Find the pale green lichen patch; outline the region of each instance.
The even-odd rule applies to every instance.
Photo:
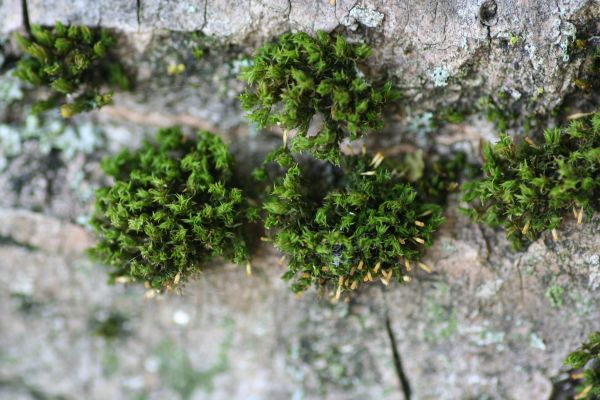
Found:
[[[552,307],[557,308],[561,308],[564,304],[565,289],[562,287],[554,284],[547,288],[545,295]]]
[[[430,76],[434,85],[434,87],[444,87],[448,85],[448,80],[450,76],[449,72],[446,68],[438,66],[432,71]]]

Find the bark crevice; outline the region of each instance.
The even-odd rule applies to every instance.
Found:
[[[404,400],[410,400],[412,395],[410,383],[407,376],[404,371],[401,356],[397,346],[394,332],[392,328],[390,319],[388,314],[386,315],[385,322],[387,334],[389,339],[393,357],[394,365],[398,378],[400,385],[401,390],[404,396]]]

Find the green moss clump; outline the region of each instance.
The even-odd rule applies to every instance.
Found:
[[[53,29],[47,29],[34,24],[31,28],[31,38],[25,38],[17,33],[16,38],[20,46],[26,54],[18,63],[15,76],[36,86],[49,86],[53,91],[48,99],[36,103],[33,108],[34,113],[45,111],[60,105],[61,116],[68,118],[79,113],[99,108],[112,102],[112,92],[105,92],[100,89],[102,85],[116,86],[123,90],[128,89],[130,83],[121,64],[114,61],[114,56],[110,52],[117,42],[106,30],[93,30],[86,26],[65,26],[58,21]]]
[[[273,188],[264,205],[267,214],[265,224],[267,228],[275,229],[274,244],[288,259],[288,270],[282,277],[286,280],[293,280],[292,291],[302,292],[312,285],[326,289],[336,289],[336,299],[344,292],[354,290],[364,282],[380,279],[387,285],[393,278],[399,282],[411,280],[405,271],[412,268],[411,262],[420,260],[425,249],[432,244],[433,234],[443,222],[441,206],[422,201],[413,186],[399,176],[399,171],[382,165],[378,155],[372,159],[362,156],[344,157],[341,169],[327,164],[317,172],[303,168],[283,150],[278,157],[281,163],[289,167],[286,174]],[[420,264],[425,269],[429,269],[424,264]]]
[[[99,237],[99,243],[91,251],[92,255],[112,268],[111,278],[127,281],[148,281],[151,287],[159,289],[172,287],[201,271],[201,266],[216,255],[238,263],[248,262],[249,254],[244,228],[246,222],[255,217],[256,211],[250,207],[241,190],[233,183],[234,161],[220,138],[207,132],[197,133],[197,140],[187,138],[176,128],[159,130],[156,145],[146,141],[140,150],[133,152],[125,150],[110,159],[104,159],[102,166],[105,172],[115,180],[112,186],[99,189],[96,195],[96,211],[91,223]]]
[[[242,78],[248,82],[249,88],[240,97],[242,106],[249,111],[248,118],[262,127],[277,125],[286,131],[295,130],[295,135],[289,144],[294,152],[307,151],[317,158],[340,163],[339,143],[346,138],[353,140],[370,131],[382,129],[383,125],[382,115],[385,104],[398,98],[398,93],[389,82],[378,86],[367,81],[358,66],[371,55],[371,49],[365,44],[350,44],[341,36],[328,34],[320,30],[314,38],[305,33],[284,34],[275,42],[262,47],[255,58],[253,64],[242,71]],[[324,120],[315,135],[309,134],[309,127],[317,114]]]
[[[594,332],[589,337],[588,342],[584,343],[580,348],[570,354],[564,362],[573,368],[578,369],[586,368],[583,375],[584,380],[582,385],[576,398],[582,400],[586,399],[591,400],[600,398],[600,332]]]
[[[101,314],[94,317],[91,321],[92,332],[97,335],[109,340],[120,338],[130,335],[130,330],[128,326],[129,318],[120,312],[116,311],[112,311],[106,315]]]
[[[478,204],[466,212],[477,221],[482,221],[492,226],[503,226],[515,249],[520,249],[524,243],[536,240],[545,230],[552,230],[556,240],[556,231],[565,215],[573,211],[578,221],[582,221],[584,214],[590,217],[594,210],[600,210],[600,112],[586,118],[572,121],[568,127],[563,129],[550,129],[545,132],[543,143],[537,144],[528,138],[517,145],[506,135],[502,135],[500,141],[494,145],[486,145],[484,149],[484,170],[486,177],[481,180],[468,183],[464,187],[464,200],[468,202],[477,200]]]

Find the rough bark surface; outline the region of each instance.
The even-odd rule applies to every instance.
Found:
[[[82,143],[66,139],[49,146],[40,132],[9,148],[5,128],[0,127],[0,351],[0,398],[79,398],[312,399],[404,399],[409,392],[414,399],[544,399],[550,396],[553,378],[559,375],[564,357],[592,330],[600,330],[600,217],[580,225],[567,220],[554,243],[548,234],[521,253],[511,252],[502,232],[477,226],[458,214],[459,199],[451,199],[446,223],[425,260],[435,271],[430,275],[417,272],[411,285],[370,286],[345,304],[333,304],[310,291],[298,300],[279,278],[283,271],[276,251],[263,245],[253,263],[255,273],[249,278],[241,267],[214,263],[180,295],[144,299],[144,288],[106,285],[103,268],[88,261],[83,252],[95,240],[83,226],[93,203],[93,189],[104,183],[98,164],[100,157],[124,146],[135,147],[160,126],[181,125],[189,130],[209,129],[222,133],[247,169],[281,141],[276,133],[262,132],[247,126],[236,99],[243,86],[235,77],[255,47],[287,30],[337,30],[356,40],[366,40],[376,49],[371,68],[397,77],[405,95],[400,113],[391,116],[384,132],[370,138],[367,145],[391,154],[423,147],[447,153],[461,150],[477,161],[480,140],[497,136],[491,124],[476,115],[459,124],[433,128],[429,122],[434,111],[459,103],[470,107],[481,96],[495,96],[501,90],[509,94],[513,111],[550,111],[570,93],[582,60],[568,58],[575,32],[599,30],[600,1],[418,1],[306,1],[28,0],[0,0],[0,89],[18,86],[8,77],[16,50],[8,35],[28,23],[53,24],[56,20],[115,28],[120,38],[120,54],[138,80],[134,92],[115,95],[115,105],[74,119],[73,126],[94,126],[95,139]],[[0,125],[22,130],[28,106],[8,108],[8,96],[26,104],[29,95],[0,90]],[[94,335],[95,325],[117,310],[125,320],[122,337],[110,340]],[[195,47],[205,48],[207,55],[198,61],[190,54]],[[170,76],[169,65],[184,64],[185,72]]]

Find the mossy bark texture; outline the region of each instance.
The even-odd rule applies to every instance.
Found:
[[[565,217],[554,241],[549,231],[518,253],[512,250],[504,232],[478,225],[459,213],[459,195],[450,198],[443,225],[423,260],[433,273],[418,269],[410,285],[366,285],[347,303],[334,304],[310,291],[297,299],[282,279],[281,255],[264,242],[253,259],[251,277],[243,267],[221,263],[206,266],[199,278],[185,286],[184,295],[145,300],[146,288],[105,285],[105,270],[85,258],[84,251],[94,240],[82,227],[93,203],[89,193],[107,183],[101,175],[99,157],[137,146],[161,127],[181,124],[188,134],[201,128],[219,132],[236,157],[241,171],[249,171],[272,149],[281,144],[281,132],[260,133],[247,125],[237,97],[245,87],[236,77],[260,45],[287,31],[337,31],[354,42],[365,41],[375,50],[368,62],[370,71],[397,79],[403,94],[399,114],[385,117],[386,129],[365,141],[369,151],[383,151],[389,156],[413,151],[418,147],[452,154],[463,150],[471,161],[480,162],[480,141],[498,139],[498,130],[475,115],[440,128],[431,125],[437,111],[451,113],[454,107],[472,110],[483,96],[504,105],[511,115],[547,114],[573,92],[582,61],[571,49],[579,35],[598,36],[599,1],[569,1],[465,0],[433,1],[335,0],[172,1],[162,0],[0,0],[0,62],[4,74],[18,53],[8,36],[30,24],[52,25],[57,21],[115,29],[120,57],[136,77],[133,91],[115,96],[115,104],[73,119],[76,124],[89,123],[103,132],[105,140],[90,154],[77,153],[69,158],[40,152],[31,137],[0,173],[0,398],[116,398],[285,399],[403,399],[409,392],[418,399],[490,398],[495,399],[546,399],[552,391],[552,378],[560,377],[565,357],[600,326],[600,216],[586,216],[581,225],[571,216]],[[94,324],[117,310],[124,315],[127,337],[107,340],[94,335]],[[0,123],[14,123],[20,108],[6,108],[0,99]],[[200,60],[192,55],[197,48],[205,54]]]

